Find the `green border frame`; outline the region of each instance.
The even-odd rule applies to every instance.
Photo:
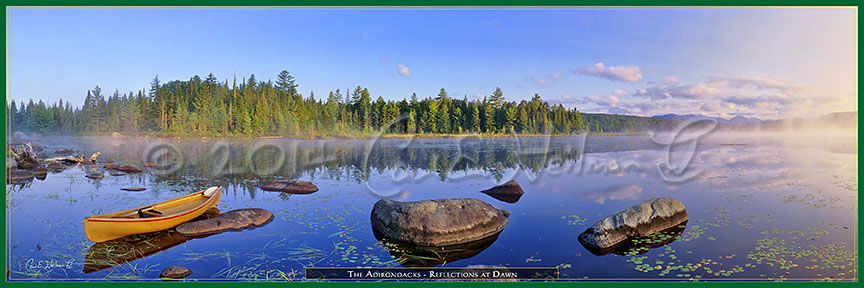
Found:
[[[690,0],[484,0],[294,0],[287,1],[271,0],[96,0],[9,0],[4,2],[4,7],[15,6],[76,6],[80,7],[107,6],[115,7],[134,6],[228,6],[232,7],[253,6],[266,7],[289,6],[339,7],[378,6],[401,7],[428,7],[441,6],[470,8],[483,6],[527,7],[571,6],[612,7],[619,6],[660,7],[679,6],[684,7],[729,6],[854,6],[860,9],[862,0],[698,0],[698,2]],[[854,282],[757,282],[731,279],[727,281],[691,283],[685,282],[629,280],[594,282],[575,281],[571,282],[527,282],[511,283],[489,282],[293,282],[200,281],[187,281],[197,286],[202,285],[222,287],[254,285],[258,287],[282,287],[294,285],[309,287],[338,287],[353,286],[376,287],[434,286],[457,287],[469,286],[476,287],[499,287],[503,286],[536,287],[542,286],[559,287],[626,287],[636,285],[643,287],[663,287],[687,285],[705,285],[715,287],[763,287],[768,286],[805,287],[820,286],[843,287],[858,287],[860,283]],[[156,282],[110,281],[95,279],[91,282],[35,281],[19,281],[7,282],[4,277],[3,287],[31,287],[35,285],[43,286],[86,287],[93,285],[99,287],[121,285],[128,287],[149,287],[153,285],[181,285],[186,282]],[[4,144],[10,128],[5,108],[0,113],[5,120]],[[4,92],[8,92],[8,65],[3,71],[6,80],[1,84]],[[5,39],[8,12],[4,8],[3,19],[3,34]],[[6,268],[8,253],[3,249],[3,263],[1,267]],[[7,60],[7,45],[3,45],[3,59]],[[6,229],[3,229],[4,247],[7,243]],[[4,106],[8,105],[9,95],[5,95]],[[5,226],[7,212],[1,217]],[[860,22],[856,30],[860,40]],[[859,60],[856,53],[856,74]],[[860,160],[856,154],[856,163],[860,165]],[[858,266],[860,282],[860,260]],[[862,77],[858,74],[859,84]],[[856,130],[856,148],[858,143]],[[859,253],[861,245],[857,243]],[[4,183],[6,175],[3,172]],[[858,208],[861,202],[859,197]]]

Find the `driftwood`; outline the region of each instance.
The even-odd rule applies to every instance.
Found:
[[[96,162],[97,157],[101,155],[101,152],[96,152],[90,156],[89,161],[93,163],[97,163]]]
[[[36,156],[30,143],[23,143],[25,144],[16,147],[14,146],[9,148],[17,164],[17,167],[21,169],[32,169],[41,166]]]
[[[76,157],[69,156],[63,157],[57,157],[45,159],[44,161],[48,162],[55,161],[61,161],[68,164],[70,163],[74,164],[75,163],[80,163],[84,162],[84,154],[80,154]]]
[[[84,163],[95,163],[97,159],[101,154],[101,152],[93,153],[87,161],[85,161],[84,154],[79,154],[75,157],[70,156],[62,157],[56,157],[43,160],[47,162],[56,161],[61,161],[67,164]]]

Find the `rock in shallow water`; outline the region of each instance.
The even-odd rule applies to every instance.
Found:
[[[628,239],[638,237],[645,237],[657,232],[674,227],[688,220],[688,216],[684,205],[678,200],[671,198],[656,198],[641,203],[598,221],[579,235],[578,239],[587,249],[609,249]]]
[[[67,166],[57,161],[51,161],[47,166],[48,169],[53,170],[63,170],[67,168]]]
[[[100,173],[89,173],[85,175],[86,178],[95,179],[100,179],[104,178],[104,174]]]
[[[184,278],[192,274],[192,271],[188,268],[181,266],[169,266],[163,270],[160,274],[160,278],[168,278],[177,279]]]
[[[422,246],[445,246],[471,242],[491,236],[503,230],[508,221],[509,212],[500,210],[481,200],[465,198],[458,199],[441,199],[410,202],[399,202],[388,199],[382,199],[376,202],[371,213],[371,220],[372,226],[388,238],[394,240]]]
[[[15,144],[22,144],[22,143],[30,141],[30,137],[23,133],[24,132],[16,131],[18,132],[13,133],[13,139],[12,143]]]
[[[40,180],[44,180],[46,178],[47,174],[48,171],[47,171],[46,167],[40,165],[32,170],[32,172],[36,178]]]
[[[134,166],[128,165],[124,166],[122,166],[117,168],[117,170],[128,173],[139,173],[144,171]]]
[[[252,225],[257,226],[261,226],[273,219],[273,214],[265,209],[256,208],[240,209],[226,212],[216,217],[200,221],[189,222],[179,225],[174,229],[183,236],[198,236],[218,233],[230,230],[238,230],[246,228]]]
[[[62,148],[60,149],[56,149],[54,153],[58,155],[69,155],[74,153],[74,151],[70,149],[66,148]]]
[[[102,166],[104,167],[102,168],[110,170],[116,170],[120,168],[121,167],[117,164],[106,164]]]
[[[16,169],[7,170],[7,183],[21,183],[29,181],[34,178],[34,174],[27,170],[20,169]]]
[[[518,202],[521,197],[524,193],[520,185],[515,180],[511,180],[503,184],[496,186],[486,190],[480,191],[498,200],[509,203],[514,203]]]
[[[290,193],[295,194],[308,194],[313,193],[318,191],[318,187],[310,182],[298,180],[276,180],[278,181],[269,182],[258,186],[263,190],[268,191],[274,191]]]
[[[386,237],[378,229],[372,228],[373,236],[378,240],[382,242],[384,247],[399,264],[405,267],[433,267],[442,264],[473,257],[482,252],[494,243],[498,238],[500,232],[488,237],[465,243],[453,245],[439,246],[428,246],[416,245],[398,241]]]

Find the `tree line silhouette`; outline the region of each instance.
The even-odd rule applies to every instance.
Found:
[[[176,80],[162,83],[157,75],[150,84],[150,88],[122,93],[116,90],[108,96],[99,86],[89,90],[82,106],[76,106],[66,100],[47,105],[43,100],[16,103],[13,99],[7,106],[8,118],[12,129],[49,133],[85,135],[104,135],[115,131],[139,135],[154,133],[159,136],[261,136],[266,135],[334,137],[369,136],[381,131],[390,134],[461,134],[468,133],[501,134],[509,133],[571,135],[585,132],[604,133],[640,133],[648,130],[674,126],[678,121],[657,118],[602,114],[584,114],[573,108],[550,104],[535,93],[530,100],[506,101],[503,91],[499,88],[483,99],[469,100],[466,95],[460,99],[452,97],[442,87],[434,97],[418,97],[416,93],[400,100],[386,100],[380,96],[373,100],[369,89],[360,86],[350,89],[330,91],[325,97],[318,97],[311,91],[307,97],[300,93],[295,78],[284,69],[274,81],[258,81],[253,73],[248,79],[219,81],[212,73],[203,79],[196,75],[186,81]]]

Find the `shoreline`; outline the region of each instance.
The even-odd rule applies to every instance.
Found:
[[[102,135],[43,135],[43,137],[65,137],[88,138],[111,138],[119,140],[134,139],[142,140],[147,139],[176,140],[204,140],[204,141],[216,139],[241,140],[362,140],[379,138],[386,139],[398,139],[415,138],[432,139],[437,138],[441,139],[452,138],[498,138],[521,137],[529,138],[552,137],[577,137],[586,135],[584,134],[574,134],[570,135],[562,134],[552,134],[548,135],[544,134],[391,134],[360,136],[284,136],[277,135],[265,136],[154,136],[150,135],[117,137],[110,134]],[[588,133],[587,136],[646,136],[649,134],[643,133]]]

